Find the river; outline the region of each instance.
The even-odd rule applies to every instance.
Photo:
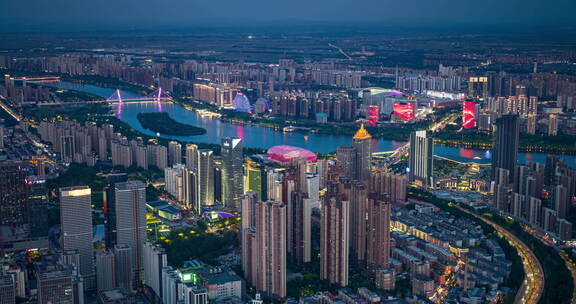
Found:
[[[288,145],[302,147],[315,152],[324,153],[334,152],[337,146],[346,145],[351,145],[352,141],[351,137],[342,135],[332,135],[294,132],[286,133],[274,130],[270,128],[252,125],[237,125],[214,118],[202,117],[195,112],[173,103],[162,103],[161,106],[152,103],[142,104],[130,104],[126,102],[121,106],[115,106],[118,118],[127,123],[133,128],[147,135],[156,136],[155,132],[143,128],[137,118],[137,113],[166,111],[173,119],[179,122],[204,128],[208,131],[205,135],[189,136],[180,136],[160,135],[164,138],[179,140],[185,142],[191,142],[219,144],[222,137],[235,136],[242,138],[245,147],[268,148],[277,145]],[[449,147],[441,145],[434,145],[434,154],[440,156],[463,162],[491,163],[491,151]],[[91,85],[83,85],[67,82],[59,82],[49,85],[55,87],[85,92],[106,98],[112,95],[115,90]],[[381,152],[393,150],[405,143],[391,140],[375,139],[372,143],[373,152]],[[544,163],[547,154],[539,153],[519,153],[519,162],[524,163],[528,160]],[[569,155],[560,155],[571,167],[576,168],[576,157]],[[134,92],[122,91],[122,97],[137,97]]]

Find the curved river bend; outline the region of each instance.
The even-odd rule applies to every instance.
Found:
[[[290,145],[305,148],[315,152],[326,153],[334,152],[337,146],[346,145],[351,145],[352,141],[350,136],[292,132],[288,133],[276,131],[270,128],[252,125],[237,125],[214,118],[202,117],[195,112],[178,105],[170,103],[164,103],[160,106],[152,103],[142,104],[132,104],[124,103],[115,110],[119,119],[125,122],[138,131],[151,136],[156,136],[155,132],[143,128],[137,118],[138,113],[166,111],[173,119],[179,122],[204,128],[208,131],[205,135],[189,136],[178,136],[162,135],[160,137],[188,142],[195,142],[219,144],[222,137],[235,136],[242,138],[246,147],[268,148],[277,145]],[[491,151],[449,147],[441,145],[435,145],[434,150],[435,155],[444,157],[463,162],[491,163]],[[85,92],[106,98],[112,95],[115,90],[91,85],[82,85],[66,82],[60,82],[49,86]],[[394,150],[405,142],[389,140],[376,140],[372,141],[373,152],[380,152]],[[519,162],[524,163],[529,160],[545,163],[546,154],[539,153],[519,153]],[[567,161],[571,167],[576,168],[576,157],[569,155],[560,155]],[[126,97],[137,97],[134,92],[122,91],[122,95]]]

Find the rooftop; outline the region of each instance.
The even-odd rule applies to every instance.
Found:
[[[372,138],[372,137],[364,127],[364,124],[361,124],[361,126],[359,130],[356,133],[353,138],[356,139],[367,139]]]

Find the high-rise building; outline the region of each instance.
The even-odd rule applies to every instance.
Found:
[[[60,210],[62,246],[64,250],[74,249],[78,250],[80,257],[80,264],[79,266],[80,274],[84,279],[85,285],[87,289],[91,289],[95,288],[95,278],[92,221],[91,190],[88,186],[76,186],[78,187],[59,188],[60,198]]]
[[[341,179],[339,185],[340,187],[339,192],[344,194],[350,205],[350,215],[349,242],[352,256],[360,265],[364,265],[366,260],[366,253],[367,213],[367,199],[368,189],[364,183],[357,181],[352,181],[344,179]]]
[[[267,293],[269,296],[282,298],[286,296],[286,253],[287,244],[286,237],[287,233],[286,228],[286,206],[282,203],[278,202],[269,201],[256,203],[256,224],[255,231],[257,271],[255,277],[252,273],[252,278],[256,280],[252,283],[258,291]]]
[[[468,96],[472,98],[486,98],[488,97],[489,87],[489,82],[488,77],[480,77],[474,76],[469,78],[468,83]]]
[[[526,133],[533,135],[536,134],[536,126],[537,122],[536,120],[537,116],[534,114],[528,114],[527,121],[527,129]]]
[[[390,256],[390,212],[391,214],[390,204],[386,196],[378,193],[371,193],[368,197],[368,202],[367,245],[367,262],[368,268],[372,271],[380,267],[388,267]]]
[[[16,288],[14,280],[12,276],[8,275],[0,275],[0,304],[15,304],[16,302]]]
[[[136,163],[137,167],[143,168],[144,170],[148,170],[148,165],[149,165],[147,148],[144,144],[140,144],[135,147]]]
[[[287,230],[288,234],[287,247],[287,251],[292,261],[293,261],[297,264],[307,263],[311,261],[311,200],[306,193],[294,191],[289,194],[290,198],[287,203]]]
[[[321,233],[320,240],[321,244],[320,253],[321,260],[320,267],[320,278],[334,284],[338,284],[344,286],[348,286],[348,277],[349,235],[349,203],[342,194],[327,193],[324,197],[321,216]]]
[[[197,198],[196,188],[197,186],[196,173],[194,169],[191,169],[182,164],[177,164],[169,168],[164,168],[165,176],[166,191],[172,195],[188,209],[194,210],[200,213],[200,207],[196,200]]]
[[[392,172],[386,168],[378,168],[372,172],[370,183],[369,192],[385,193],[389,195],[390,201],[392,203],[398,203],[406,201],[407,181],[407,175],[396,174]]]
[[[556,213],[558,219],[562,219],[566,218],[568,214],[569,210],[569,202],[567,194],[567,188],[561,185],[557,185],[553,187],[552,194],[552,198]]]
[[[199,149],[198,152],[197,182],[197,204],[204,206],[210,206],[214,205],[214,178],[213,155],[213,151],[206,149]]]
[[[116,216],[115,189],[113,185],[118,182],[123,182],[127,181],[127,176],[124,172],[119,174],[110,174],[107,176],[107,180],[110,185],[104,189],[103,196],[103,205],[105,220],[105,240],[106,248],[113,248],[116,243]]]
[[[132,250],[129,245],[123,244],[116,244],[113,251],[115,260],[116,280],[117,287],[121,288],[127,291],[131,291],[134,287],[133,280],[134,275],[132,257]]]
[[[130,247],[132,252],[131,260],[133,267],[133,274],[134,284],[139,285],[142,279],[142,275],[144,259],[143,247],[146,240],[146,197],[145,184],[140,181],[129,181],[115,184],[116,222],[117,234],[117,243],[126,245]]]
[[[409,180],[412,181],[418,180],[422,182],[426,185],[432,185],[433,169],[433,139],[431,135],[428,131],[413,131],[410,136],[409,172]]]
[[[168,161],[169,161],[168,165],[171,166],[182,163],[182,149],[181,144],[175,141],[170,141],[168,145]]]
[[[40,270],[37,275],[38,304],[50,304],[54,303],[65,304],[75,304],[74,298],[75,299],[73,279],[70,270],[65,268],[49,270]]]
[[[248,159],[246,163],[245,191],[246,192],[254,192],[257,194],[258,200],[267,200],[267,185],[266,170],[266,166],[250,159]]]
[[[358,164],[357,159],[357,152],[355,147],[351,146],[338,146],[336,154],[338,167],[340,167],[344,176],[351,179],[355,179],[357,170],[356,168]]]
[[[183,201],[184,199],[183,173],[185,166],[181,164],[178,164],[164,169],[165,185],[165,190],[174,197],[177,201]]]
[[[548,118],[548,136],[554,136],[558,135],[558,116],[555,114],[551,114]]]
[[[222,138],[221,145],[222,169],[222,203],[227,207],[233,207],[238,208],[240,198],[243,193],[243,153],[242,140],[237,137],[228,137]]]
[[[556,211],[552,209],[544,207],[542,211],[543,215],[541,216],[543,217],[542,224],[542,228],[545,230],[553,232],[556,231],[556,223],[557,219],[556,215]]]
[[[195,144],[188,144],[187,143],[185,152],[186,162],[186,166],[191,169],[195,169],[197,168],[198,156],[198,146]]]
[[[356,170],[355,179],[361,181],[366,181],[370,177],[372,149],[371,144],[372,136],[365,130],[363,123],[360,128],[356,133],[353,138],[353,146],[356,151]]]
[[[115,140],[111,142],[111,146],[112,162],[113,166],[121,166],[127,168],[131,166],[133,162],[132,155],[132,148],[127,142],[119,140]]]
[[[572,239],[572,223],[569,221],[565,219],[558,219],[557,224],[558,228],[558,234],[562,240],[568,240]]]
[[[542,204],[540,199],[533,197],[527,197],[526,199],[528,207],[528,211],[527,218],[530,223],[535,226],[539,226],[541,225],[542,211]]]
[[[110,290],[117,287],[116,282],[116,272],[115,257],[112,251],[98,251],[96,255],[96,263],[97,285],[97,290],[100,291]]]
[[[0,165],[0,225],[11,226],[17,226],[25,224],[29,222],[28,197],[28,190],[26,180],[26,174],[20,163],[12,162],[2,162]]]
[[[67,162],[72,162],[74,157],[75,151],[75,141],[73,136],[67,135],[66,136],[62,136],[60,139],[61,145],[61,157],[62,161]]]
[[[151,288],[160,299],[163,295],[162,282],[162,269],[167,266],[167,255],[165,249],[155,244],[148,242],[144,243],[144,278],[145,284]]]
[[[519,124],[517,115],[504,115],[495,121],[494,144],[492,155],[492,166],[493,178],[497,168],[507,169],[510,173],[515,172],[515,168],[517,163],[517,159],[519,143]],[[510,174],[510,182],[514,183],[514,175]]]
[[[242,196],[241,201],[241,229],[244,230],[256,226],[256,218],[255,214],[256,210],[256,203],[260,200],[258,200],[256,192],[249,192]]]
[[[147,146],[147,151],[148,155],[147,156],[149,164],[149,165],[154,166],[161,170],[164,170],[167,166],[168,168],[168,154],[167,149],[165,146],[156,144],[152,144]]]
[[[252,246],[256,246],[255,239],[256,213],[256,203],[259,201],[256,192],[247,192],[241,199],[241,223],[240,234],[241,238],[242,260],[243,271],[247,282],[254,284],[254,278],[251,276],[256,274],[256,249]]]

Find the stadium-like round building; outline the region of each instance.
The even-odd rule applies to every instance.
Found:
[[[275,146],[270,148],[267,153],[268,155],[268,159],[272,161],[283,162],[289,162],[293,160],[298,158],[303,159],[310,161],[316,161],[317,157],[315,153],[305,149],[297,147],[284,145]]]

